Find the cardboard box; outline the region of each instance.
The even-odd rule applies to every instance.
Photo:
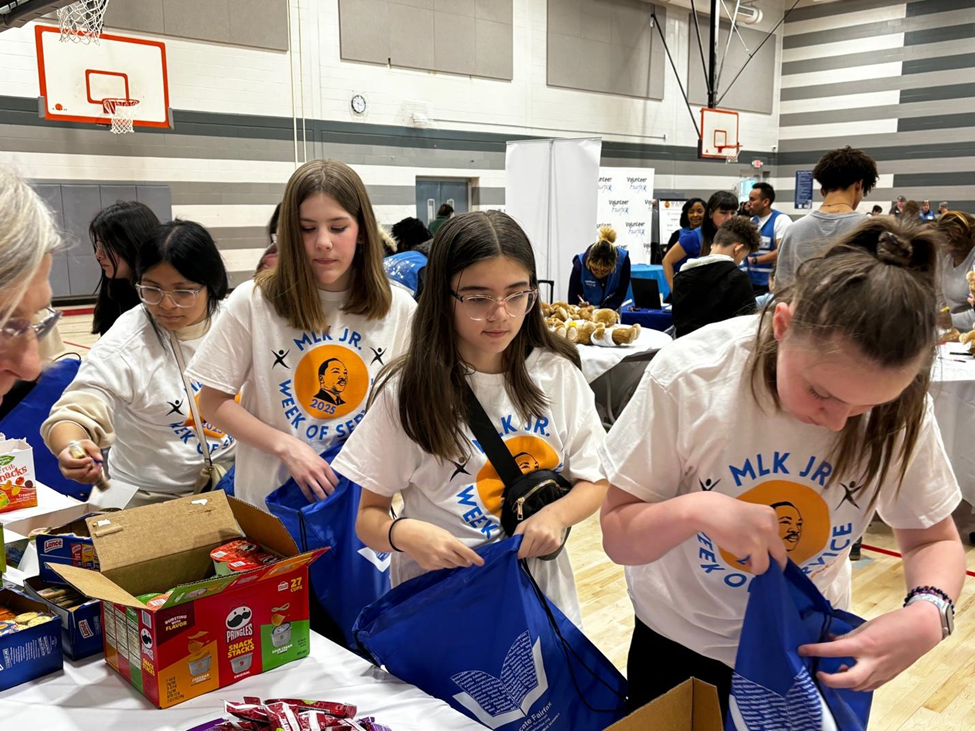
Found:
[[[606,731],[722,731],[723,724],[716,687],[696,679],[690,679],[609,727]]]
[[[63,608],[41,596],[38,592],[42,589],[60,586],[64,583],[51,585],[36,577],[26,579],[23,592],[33,599],[44,604],[47,610],[61,619],[63,654],[72,659],[77,660],[103,652],[103,637],[100,602],[96,600],[68,609]]]
[[[54,620],[0,637],[0,691],[10,688],[62,669],[63,663],[61,644],[61,627],[60,620],[56,615]],[[48,611],[46,605],[11,590],[0,590],[0,605],[19,613],[31,611],[40,612]]]
[[[51,566],[64,580],[88,596],[101,599],[106,661],[158,707],[165,708],[305,656],[310,652],[308,565],[327,549],[301,553],[279,519],[259,509],[216,491],[86,519],[101,570],[97,571],[64,565]],[[230,576],[216,576],[209,551],[232,540],[246,538],[284,558],[278,563]],[[168,599],[150,609],[135,597],[171,589]]]
[[[35,534],[34,538],[39,566],[39,576],[45,583],[64,584],[64,580],[50,568],[55,564],[62,564],[97,570],[99,569],[97,557],[87,524],[85,519],[101,513],[90,513],[67,524],[54,527]]]
[[[0,513],[38,506],[32,449],[25,439],[4,439],[0,433]]]

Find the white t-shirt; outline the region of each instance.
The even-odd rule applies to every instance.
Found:
[[[391,309],[383,320],[370,320],[363,316],[345,313],[342,308],[348,293],[319,292],[329,326],[327,332],[306,332],[287,326],[252,281],[239,286],[228,299],[225,316],[212,329],[187,369],[202,384],[228,394],[241,392],[241,405],[256,418],[280,431],[295,436],[321,453],[337,440],[345,440],[363,418],[368,397],[379,370],[406,350],[415,303],[406,291],[393,287]],[[236,459],[235,494],[239,498],[263,509],[267,495],[290,478],[284,463],[271,453],[240,443]]]
[[[205,463],[187,398],[185,386],[171,347],[168,332],[161,328],[162,343],[152,325],[143,306],[138,306],[121,315],[106,334],[95,343],[72,382],[52,409],[51,415],[42,428],[44,435],[59,421],[72,421],[82,426],[99,446],[112,445],[108,458],[109,472],[113,478],[152,492],[184,492],[193,488]],[[236,443],[232,437],[205,422],[203,428],[212,460],[228,467],[233,464]],[[179,344],[187,362],[203,342],[206,329],[204,325],[185,329]],[[224,316],[219,309],[211,323],[212,329]],[[190,379],[198,404],[200,384]]]
[[[747,377],[747,361],[754,348],[759,316],[747,316],[710,325],[664,348],[649,365],[637,392],[611,430],[601,454],[610,483],[646,502],[659,502],[696,491],[716,491],[745,501],[776,506],[788,554],[836,607],[849,607],[851,590],[849,548],[868,526],[873,512],[867,511],[875,486],[850,497],[853,484],[847,478],[825,485],[832,468],[829,458],[835,435],[822,427],[810,426],[775,408],[769,397],[765,410],[755,401]],[[651,564],[626,567],[628,587],[638,618],[653,630],[699,653],[733,666],[748,596],[749,572],[702,531]],[[877,510],[889,526],[901,529],[924,529],[950,516],[961,494],[945,453],[929,396],[923,426],[901,490],[897,493],[895,476],[881,489]]]
[[[500,525],[500,508],[504,485],[475,442],[467,424],[457,426],[471,443],[469,458],[463,462],[442,461],[425,452],[404,433],[399,420],[397,382],[382,390],[371,409],[333,464],[335,470],[374,493],[390,497],[401,491],[404,502],[402,516],[429,522],[446,530],[473,549],[504,538]],[[531,377],[550,402],[541,418],[520,418],[505,388],[504,374],[474,373],[468,378],[476,396],[512,454],[531,471],[551,468],[571,482],[604,480],[598,450],[606,435],[595,409],[594,396],[581,371],[568,360],[549,351],[534,350],[526,363]],[[531,572],[542,590],[580,628],[581,614],[568,552],[564,551],[553,561],[530,560]],[[423,569],[405,553],[392,554],[391,575],[394,586],[423,573]]]

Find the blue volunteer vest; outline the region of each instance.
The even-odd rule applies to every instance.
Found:
[[[428,263],[427,257],[418,251],[407,251],[384,258],[383,265],[388,278],[405,286],[415,298],[417,293],[419,273]]]
[[[759,250],[755,255],[751,255],[745,259],[744,266],[751,280],[755,284],[767,287],[769,283],[769,277],[774,267],[770,264],[752,265],[750,256],[758,256],[767,254],[775,250],[775,239],[774,232],[776,219],[781,213],[773,209],[767,221],[760,231],[761,242]],[[750,220],[757,226],[760,220],[759,216],[755,216]]]
[[[620,275],[624,262],[628,256],[628,250],[618,247],[616,268],[606,277],[605,285],[599,281],[587,267],[588,249],[585,254],[576,255],[575,259],[579,261],[581,269],[581,275],[584,294],[584,299],[590,304],[598,307],[618,289],[620,281]]]

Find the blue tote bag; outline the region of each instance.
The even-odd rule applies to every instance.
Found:
[[[847,612],[834,609],[799,567],[790,562],[783,573],[774,561],[767,573],[753,578],[733,676],[726,731],[757,731],[771,729],[789,729],[793,731],[862,731],[867,728],[873,693],[830,688],[817,681],[816,672],[836,673],[843,664],[851,667],[855,664],[852,658],[801,658],[796,651],[799,646],[829,641],[830,637],[843,635],[863,624],[863,620]]]
[[[310,566],[309,579],[313,596],[341,632],[348,648],[354,649],[353,625],[361,609],[380,598],[390,589],[389,554],[376,552],[364,545],[356,535],[355,526],[361,494],[361,487],[340,476],[339,483],[334,493],[324,500],[310,504],[294,480],[290,480],[266,497],[266,504],[270,512],[280,518],[302,551],[325,547],[331,548]],[[342,447],[339,442],[320,455],[329,463],[335,459]]]
[[[39,482],[61,493],[83,501],[87,500],[91,487],[65,478],[59,469],[57,456],[51,453],[40,436],[40,426],[48,418],[51,408],[77,374],[81,361],[75,358],[60,358],[45,369],[34,387],[0,422],[0,430],[7,438],[25,438],[33,450],[35,475]]]
[[[486,564],[482,567],[434,571],[397,586],[377,602],[363,609],[356,625],[356,639],[373,662],[491,729],[518,731],[575,729],[596,730],[605,728],[624,716],[626,681],[618,671],[561,611],[546,599],[518,557],[521,535],[477,549]]]

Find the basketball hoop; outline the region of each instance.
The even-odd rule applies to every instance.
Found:
[[[89,44],[93,42],[97,45],[103,29],[104,17],[109,0],[80,0],[57,10],[57,17],[59,22],[61,34],[60,38],[62,42],[68,40],[78,43]]]
[[[717,145],[716,148],[718,152],[724,155],[726,164],[737,163],[740,152],[742,148],[742,144],[736,144],[732,145]]]
[[[102,102],[105,113],[111,116],[111,133],[118,135],[132,133],[135,109],[140,104],[139,100],[118,98],[114,99],[104,99]]]

